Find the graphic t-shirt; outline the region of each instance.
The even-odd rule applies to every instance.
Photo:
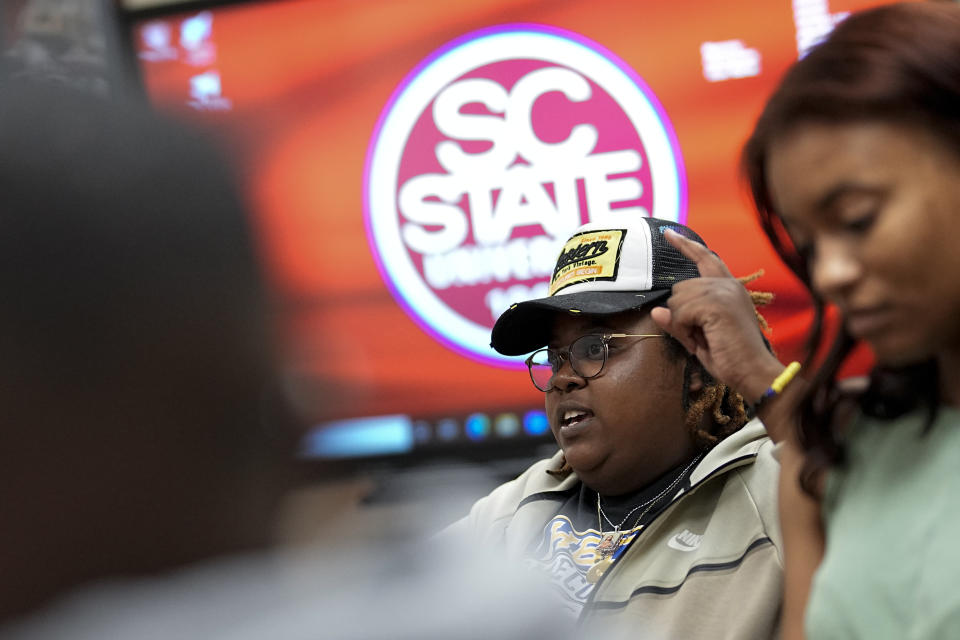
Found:
[[[598,514],[597,493],[581,483],[562,504],[556,515],[547,522],[539,539],[533,544],[529,553],[527,563],[547,572],[564,607],[574,618],[579,615],[594,586],[587,578],[588,571],[602,558],[597,546],[622,522],[619,542],[611,558],[615,563],[648,523],[679,495],[689,489],[689,476],[692,469],[686,462],[664,474],[652,484],[637,492],[614,497],[601,497],[602,514]]]

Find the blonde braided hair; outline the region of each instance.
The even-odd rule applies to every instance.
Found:
[[[713,379],[694,356],[688,355],[692,365],[698,369],[706,384],[696,400],[688,402],[690,375],[690,365],[685,373],[683,397],[687,409],[685,424],[697,448],[701,450],[708,450],[727,437],[741,428],[751,417],[742,396],[723,383]],[[758,323],[763,331],[770,331],[766,318],[759,312],[759,307],[768,305],[775,298],[772,292],[748,290]],[[765,270],[761,269],[753,273],[736,279],[744,286],[763,276]],[[712,426],[704,428],[704,418],[709,414]]]

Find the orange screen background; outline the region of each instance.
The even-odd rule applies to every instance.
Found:
[[[270,275],[280,294],[288,366],[304,407],[315,420],[402,413],[423,417],[542,406],[542,395],[532,388],[524,371],[481,364],[448,349],[418,327],[391,295],[372,258],[362,217],[364,160],[374,128],[394,89],[419,62],[446,43],[473,30],[505,23],[540,23],[574,31],[610,49],[642,77],[660,100],[677,134],[688,179],[688,224],[700,233],[736,275],[767,269],[754,287],[775,292],[776,302],[764,312],[773,328],[770,337],[784,360],[798,358],[809,317],[806,296],[763,239],[737,172],[739,152],[764,101],[797,53],[793,7],[790,0],[519,1],[515,0],[366,0],[251,2],[214,9],[213,37],[224,95],[232,101],[231,112],[196,112],[185,105],[188,79],[198,70],[179,63],[141,63],[147,93],[163,108],[210,126],[222,135],[239,164],[249,193]],[[760,75],[712,83],[703,78],[700,43],[738,39],[762,54]],[[853,0],[830,0],[829,9],[833,14],[878,4]],[[173,25],[192,13],[163,17]]]

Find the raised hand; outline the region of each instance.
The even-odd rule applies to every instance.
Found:
[[[749,402],[756,402],[784,367],[766,348],[756,317],[754,306],[744,286],[734,278],[719,257],[704,246],[668,229],[664,235],[668,242],[697,264],[701,277],[680,282],[674,285],[667,306],[653,309],[650,315],[658,325],[677,339],[695,356],[714,377],[736,390]]]

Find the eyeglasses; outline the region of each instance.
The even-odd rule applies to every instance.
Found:
[[[574,340],[567,349],[544,348],[533,353],[525,361],[533,384],[539,391],[548,392],[554,388],[553,379],[563,365],[563,360],[568,360],[574,373],[584,379],[589,379],[597,376],[601,373],[609,355],[609,342],[615,338],[634,337],[641,338],[664,337],[663,334],[588,334]]]

